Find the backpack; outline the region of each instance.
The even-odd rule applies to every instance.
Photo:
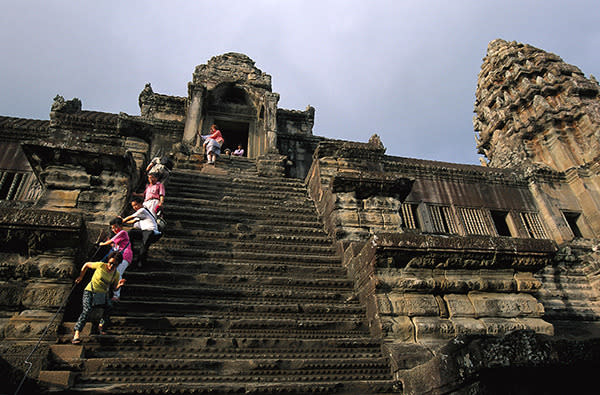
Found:
[[[165,155],[160,158],[160,164],[164,166],[169,170],[172,170],[174,166],[174,164],[171,158],[170,157]]]

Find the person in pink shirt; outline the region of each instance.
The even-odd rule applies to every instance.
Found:
[[[123,222],[121,218],[118,217],[113,219],[109,223],[112,231],[115,235],[115,236],[103,242],[97,244],[101,246],[112,245],[113,251],[117,251],[121,252],[123,258],[121,263],[117,267],[116,269],[119,274],[119,280],[121,280],[124,272],[132,261],[133,253],[128,233],[122,228]],[[112,301],[119,301],[121,289],[120,288],[114,291]]]
[[[210,135],[201,136],[204,140],[203,145],[206,151],[207,157],[207,163],[214,166],[216,159],[221,153],[221,148],[224,142],[221,132],[217,128],[217,124],[212,124],[210,130]]]
[[[144,193],[133,193],[132,196],[142,197],[144,198],[143,205],[145,207],[153,213],[153,214],[158,215],[164,203],[165,192],[165,188],[163,184],[157,180],[156,174],[148,174],[148,183],[146,186]]]

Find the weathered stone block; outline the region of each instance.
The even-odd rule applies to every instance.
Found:
[[[409,317],[405,316],[393,317],[387,316],[381,318],[383,334],[384,333],[387,339],[391,339],[408,342],[413,342],[415,338],[414,337],[414,327],[413,323]]]
[[[448,309],[449,315],[451,318],[458,317],[476,317],[476,312],[474,307],[467,295],[459,294],[448,294],[443,297]]]
[[[397,213],[393,213],[383,212],[382,215],[383,222],[383,226],[388,230],[392,231],[396,230],[401,226],[402,222],[400,215],[396,212]]]
[[[535,332],[552,336],[554,335],[554,326],[550,323],[547,322],[540,318],[525,318],[522,317],[517,320],[528,329],[535,331]]]
[[[500,335],[505,334],[509,332],[518,330],[525,329],[525,325],[518,319],[514,318],[482,318],[478,321],[480,321],[485,325],[486,329],[486,334],[491,335]]]
[[[363,200],[363,207],[365,210],[378,209],[386,209],[396,211],[400,210],[401,204],[397,199],[390,197],[372,196]]]
[[[39,372],[38,380],[45,386],[53,388],[65,389],[71,387],[74,382],[75,376],[74,372],[70,371],[48,371],[44,370]]]
[[[0,305],[7,306],[20,306],[25,285],[26,284],[4,282],[0,282]]]
[[[387,295],[388,294],[378,294],[376,295],[375,295],[377,307],[377,311],[382,315],[391,315],[393,312],[393,308],[391,303]]]
[[[542,282],[534,277],[533,273],[529,272],[516,272],[514,275],[515,280],[518,293],[519,292],[534,292],[538,290],[542,287]]]
[[[404,294],[390,293],[388,296],[392,306],[392,312],[397,315],[418,316],[439,316],[440,314],[439,308],[434,296],[429,294]]]
[[[517,317],[522,316],[539,317],[543,315],[543,306],[532,296],[528,294],[514,294],[488,293],[470,292],[468,295],[475,309],[477,317]]]
[[[42,308],[55,308],[61,305],[64,299],[70,290],[71,284],[63,284],[40,280],[40,282],[29,284],[25,289],[23,293],[22,303],[24,307],[29,309]]]
[[[481,286],[476,284],[481,281],[478,271],[472,270],[461,270],[455,269],[446,271],[444,281],[441,285],[443,291],[451,293],[465,293],[469,291],[480,287]]]
[[[416,337],[417,342],[424,342],[454,338],[456,335],[455,328],[451,320],[437,317],[413,317],[412,320],[414,324]]]
[[[53,166],[48,166],[41,175],[45,185],[51,189],[64,189],[68,190],[89,188],[90,184],[90,175],[86,173],[85,169],[81,167]]]
[[[378,269],[377,275],[381,282],[395,291],[432,291],[436,288],[436,283],[432,275],[432,269],[405,269],[400,271],[396,269]]]
[[[346,227],[351,226],[360,226],[360,221],[358,213],[356,210],[346,209],[336,209],[333,214],[334,220],[334,225],[342,225]]]
[[[383,226],[383,218],[380,210],[369,210],[367,211],[360,211],[358,212],[360,224],[362,226]]]
[[[496,269],[492,270],[482,269],[478,272],[482,280],[476,284],[481,284],[480,288],[472,290],[485,290],[499,292],[514,292],[516,289],[516,283],[514,277],[514,271],[511,269]]]
[[[45,330],[55,313],[39,310],[24,310],[18,315],[11,318],[4,329],[4,338],[37,340]],[[54,328],[50,328],[45,339],[48,340],[54,337],[56,333],[56,329],[62,319],[62,315],[59,315],[52,324]]]
[[[359,202],[356,198],[353,192],[340,192],[335,194],[335,203],[336,207],[349,209],[347,208],[355,209],[359,208]]]
[[[48,208],[74,208],[77,206],[77,202],[80,191],[78,190],[59,190],[54,189],[50,190],[47,190],[41,199],[45,204],[44,206]]]
[[[477,334],[481,335],[486,334],[486,327],[482,321],[474,318],[455,317],[450,320],[454,323],[455,331],[457,335],[466,334],[470,335]]]

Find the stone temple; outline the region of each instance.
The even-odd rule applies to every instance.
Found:
[[[48,121],[0,116],[0,393],[115,394],[211,393],[360,394],[539,394],[598,393],[594,372],[600,368],[600,85],[555,55],[525,44],[497,40],[490,42],[477,83],[474,124],[483,166],[448,163],[390,156],[376,134],[367,143],[335,140],[313,135],[315,109],[293,110],[278,108],[279,94],[272,91],[271,76],[258,69],[249,57],[236,53],[222,54],[195,68],[186,98],[155,93],[148,83],[139,96],[140,115],[117,114],[83,110],[81,100],[55,97]],[[95,335],[86,327],[81,345],[70,344],[73,325],[81,309],[82,286],[72,286],[81,265],[95,253],[94,242],[108,236],[107,222],[116,215],[128,215],[130,194],[143,186],[145,166],[153,156],[173,152],[176,164],[167,185],[165,212],[168,228],[160,241],[151,247],[148,266],[127,270],[127,281],[107,335]],[[227,149],[242,144],[246,157],[220,157],[216,167],[206,166],[196,136],[206,134],[212,122],[220,125]]]

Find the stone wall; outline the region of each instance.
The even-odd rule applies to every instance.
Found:
[[[148,118],[159,120],[184,122],[187,107],[187,98],[165,95],[154,93],[150,83],[147,83],[145,87],[139,95],[139,102],[141,117]]]
[[[366,306],[368,323],[372,333],[382,338],[385,353],[390,356],[393,370],[407,393],[446,393],[454,391],[483,391],[489,383],[472,377],[484,377],[499,359],[507,366],[536,366],[538,358],[551,365],[561,363],[543,352],[548,347],[572,364],[587,360],[600,360],[597,346],[586,356],[571,355],[580,345],[600,336],[596,286],[600,259],[594,253],[591,245],[559,249],[553,238],[562,242],[569,226],[564,218],[547,224],[548,211],[567,207],[554,201],[570,191],[564,174],[546,168],[520,173],[514,170],[388,157],[382,144],[374,137],[368,144],[323,140],[315,151],[307,184],[328,232],[334,237],[355,285],[356,294]],[[527,356],[503,345],[513,335],[535,349]],[[462,366],[471,353],[478,353],[471,367]],[[563,340],[576,334],[578,340]],[[460,372],[470,371],[468,378]]]
[[[168,127],[161,130],[157,125],[177,121],[143,120],[139,117],[82,110],[79,99],[66,101],[58,95],[51,109],[49,122],[10,119],[0,123],[0,143],[11,144],[20,143],[24,154],[42,188],[34,201],[1,201],[0,209],[0,366],[6,384],[15,387],[24,374],[23,362],[46,328],[46,334],[37,352],[32,356],[33,366],[28,376],[33,379],[46,365],[49,351],[48,344],[56,341],[57,329],[63,318],[64,310],[58,310],[73,291],[73,280],[89,253],[89,248],[106,230],[109,219],[122,214],[146,164],[155,134],[164,134],[165,145],[172,145],[173,135],[181,138],[181,129]],[[173,129],[170,133],[163,133],[166,128]],[[21,139],[14,133],[17,129],[21,135]]]

